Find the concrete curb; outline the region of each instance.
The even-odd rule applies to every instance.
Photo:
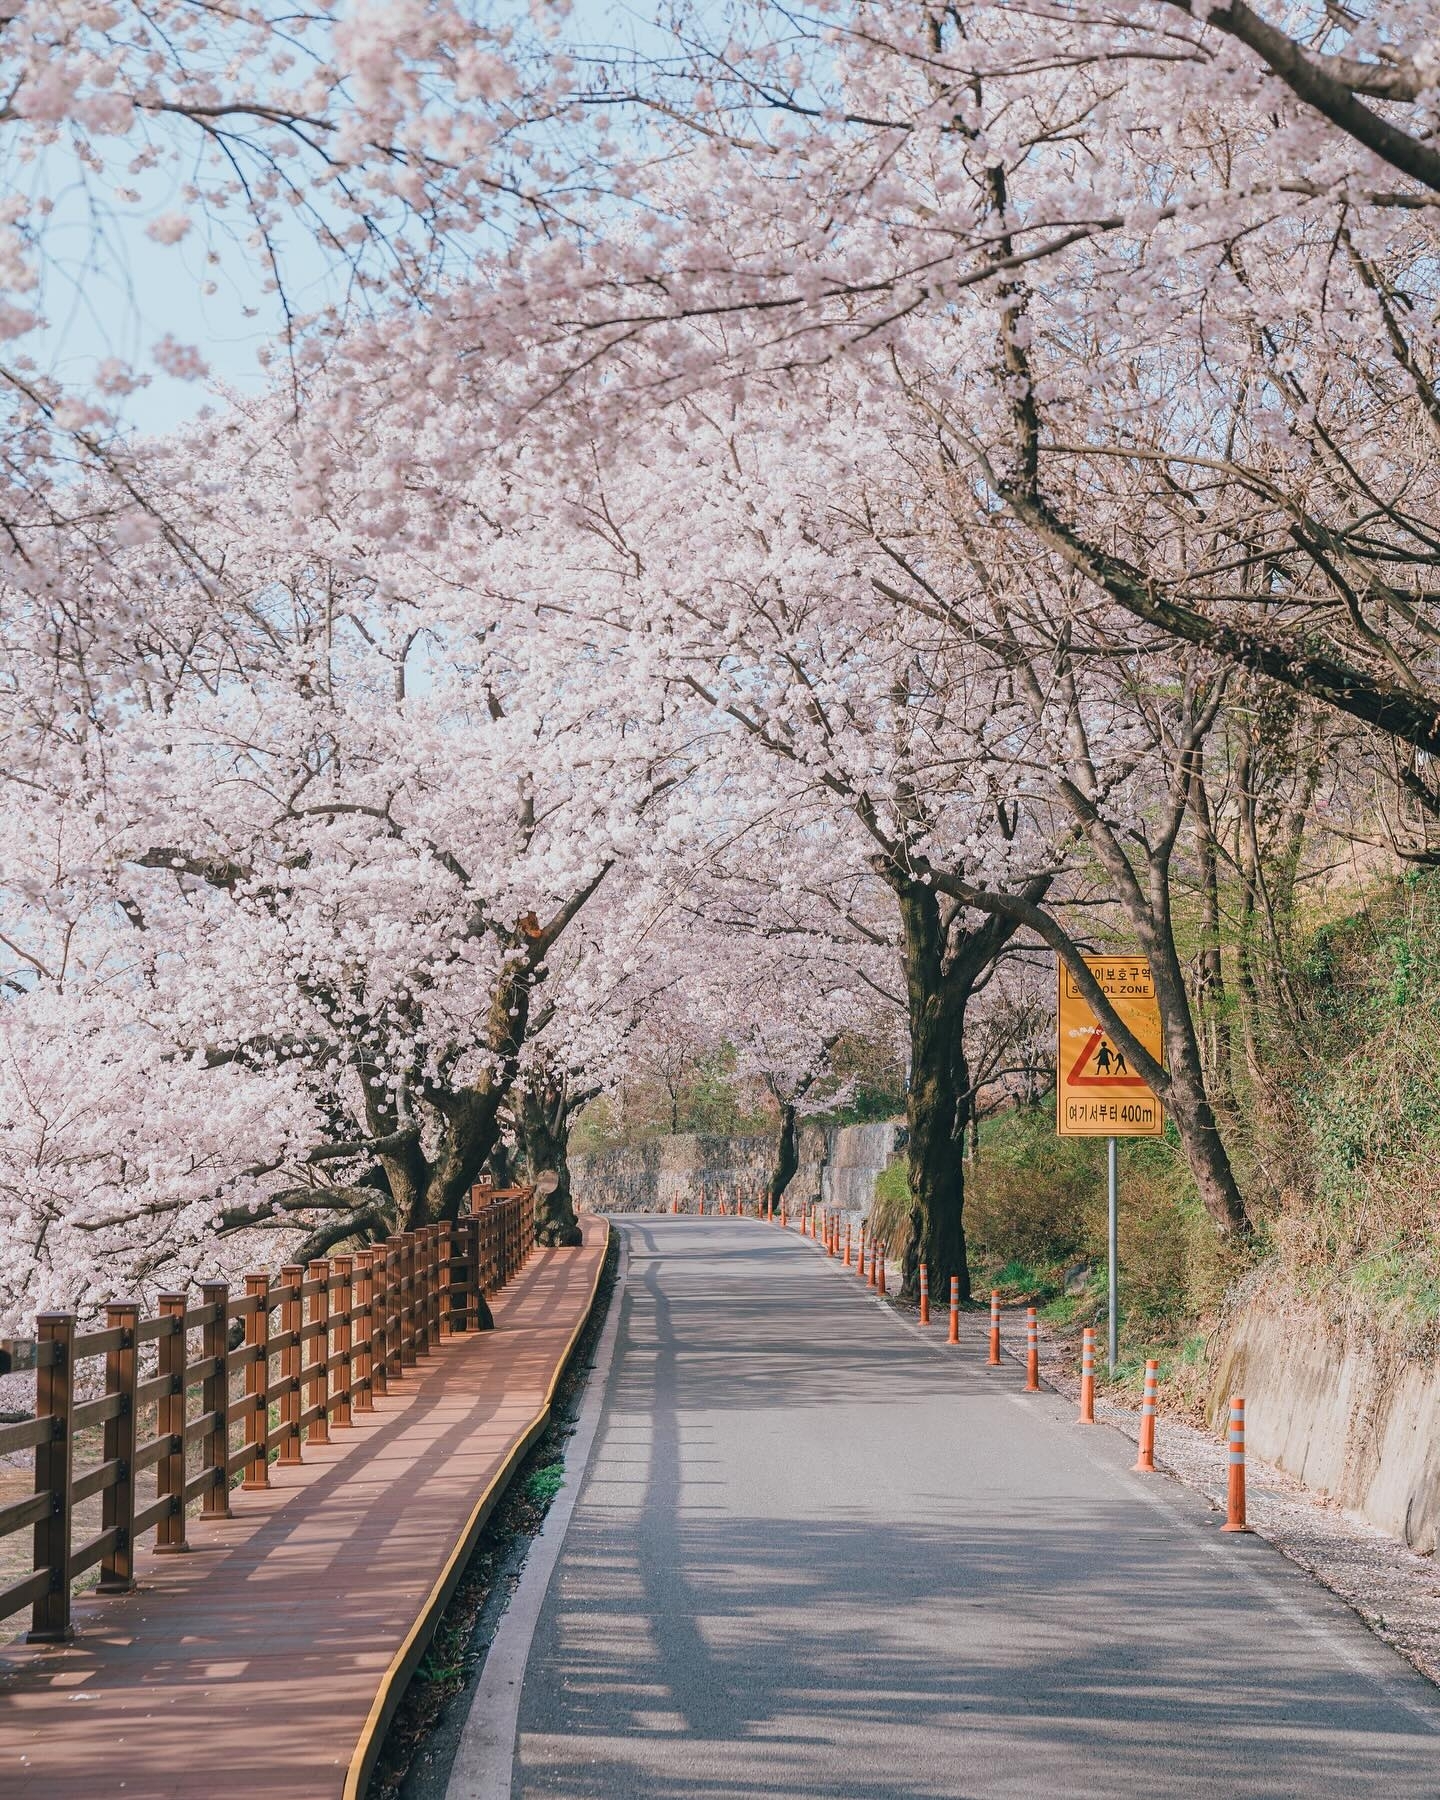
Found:
[[[530,1548],[514,1594],[493,1638],[459,1741],[446,1790],[446,1800],[510,1800],[521,1694],[531,1647],[574,1509],[590,1462],[609,1385],[628,1266],[628,1240],[619,1232],[620,1255],[615,1284],[592,1370],[565,1459],[566,1478]]]

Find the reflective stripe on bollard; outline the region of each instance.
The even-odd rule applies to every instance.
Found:
[[[1228,1472],[1227,1517],[1222,1532],[1245,1533],[1250,1530],[1246,1522],[1245,1466],[1245,1403],[1243,1397],[1235,1396],[1230,1402],[1228,1441]]]
[[[1154,1450],[1157,1412],[1158,1408],[1158,1363],[1154,1360],[1146,1360],[1137,1462],[1133,1467],[1136,1472],[1154,1472]]]
[[[1082,1336],[1082,1367],[1078,1422],[1085,1424],[1094,1424],[1094,1333],[1092,1328],[1084,1328]]]

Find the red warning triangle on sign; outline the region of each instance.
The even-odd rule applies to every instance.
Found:
[[[1101,1028],[1095,1027],[1091,1031],[1080,1054],[1067,1077],[1069,1084],[1078,1086],[1123,1087],[1133,1087],[1148,1090],[1146,1082],[1139,1076],[1127,1072],[1122,1074],[1102,1073],[1086,1074],[1082,1072],[1093,1054],[1104,1041],[1105,1035]]]

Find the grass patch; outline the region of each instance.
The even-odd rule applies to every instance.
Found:
[[[558,1460],[531,1473],[525,1485],[526,1497],[536,1506],[547,1509],[564,1485],[564,1464]]]
[[[1057,1138],[1050,1107],[1012,1109],[984,1123],[978,1160],[967,1165],[966,1225],[978,1290],[997,1288],[1007,1303],[1033,1303],[1049,1327],[1063,1333],[1105,1324],[1107,1297],[1107,1186],[1104,1142]],[[1120,1348],[1122,1369],[1142,1377],[1146,1357],[1171,1358],[1202,1316],[1217,1304],[1233,1272],[1197,1197],[1178,1141],[1173,1134],[1164,1139],[1122,1141],[1119,1154]]]

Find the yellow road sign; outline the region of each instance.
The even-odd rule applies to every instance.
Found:
[[[1164,1108],[1146,1082],[1129,1068],[1127,1058],[1101,1027],[1063,961],[1058,965],[1057,1133],[1070,1136],[1161,1136],[1164,1128]],[[1163,1061],[1161,1023],[1148,959],[1134,956],[1086,957],[1086,965],[1126,1026],[1157,1061]]]

